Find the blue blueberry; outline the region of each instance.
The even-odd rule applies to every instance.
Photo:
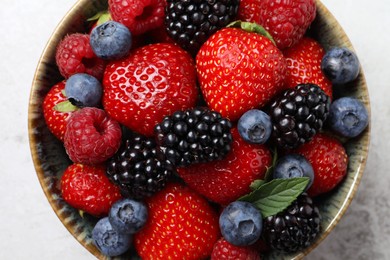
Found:
[[[323,71],[326,76],[332,83],[337,85],[339,84],[343,84],[347,83],[356,79],[359,73],[360,69],[359,61],[355,53],[347,48],[341,48],[337,47],[329,50],[324,56],[322,60],[321,67]]]
[[[241,137],[246,141],[250,143],[260,144],[264,144],[269,138],[271,134],[272,130],[272,125],[270,117],[264,112],[255,108],[244,113],[238,121],[237,128],[238,126],[238,131]]]
[[[280,178],[285,179],[289,178],[306,177],[311,178],[306,188],[306,191],[312,185],[314,178],[314,171],[310,162],[304,157],[298,154],[290,154],[280,158],[277,162],[274,169],[273,176],[274,179]]]
[[[367,126],[369,121],[369,117],[368,112],[363,103],[355,98],[349,97],[344,97],[336,100],[330,105],[329,120],[331,129],[345,137],[352,138],[358,136]]]
[[[148,216],[148,212],[147,207],[144,203],[129,199],[122,199],[113,204],[110,210],[109,214],[109,218],[110,222],[113,227],[121,232],[132,234],[137,232],[143,227],[147,220]]]
[[[122,233],[114,229],[110,223],[108,217],[104,217],[98,221],[93,229],[92,234],[92,238],[94,243],[101,253],[108,256],[117,256],[122,254],[126,252],[130,248],[132,240],[132,236],[128,234]]]
[[[116,59],[120,59],[128,54],[131,48],[132,44],[132,37],[131,33],[127,27],[120,23],[113,21],[108,21],[96,27],[91,31],[90,38],[90,44],[95,54],[100,58],[108,60]]]
[[[263,226],[262,217],[260,211],[255,208],[251,203],[247,202],[240,201],[236,201],[229,204],[222,212],[219,219],[219,223],[221,232],[224,238],[233,245],[242,246],[250,245],[256,242],[259,238],[261,234]]]
[[[94,77],[88,74],[83,73],[79,73],[73,75],[67,79],[65,86],[65,94],[72,104],[79,107],[95,107],[99,105],[101,100],[102,94],[102,87],[100,82]]]

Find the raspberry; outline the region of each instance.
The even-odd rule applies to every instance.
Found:
[[[121,129],[119,124],[108,116],[105,111],[97,108],[87,107],[73,113],[69,120],[66,128],[64,146],[71,160],[76,163],[89,164],[97,164],[105,162],[109,158],[113,156],[119,148],[121,140]]]
[[[94,53],[90,45],[90,39],[89,35],[85,34],[78,33],[74,33],[66,36],[59,44],[56,51],[56,62],[58,66],[60,72],[63,77],[68,78],[72,75],[78,73],[86,73],[92,75],[98,79],[102,79],[104,73],[105,65],[105,61],[97,57]]]
[[[237,246],[233,245],[228,242],[223,238],[221,238],[215,243],[211,256],[211,260],[223,260],[221,259],[230,260],[248,260],[246,259],[255,260],[260,260],[260,256],[256,249],[254,247],[248,246]]]
[[[237,17],[238,20],[257,23],[260,24],[261,18],[260,13],[262,0],[240,0],[238,12]]]

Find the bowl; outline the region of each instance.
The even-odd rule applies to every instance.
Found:
[[[59,24],[50,38],[39,61],[33,81],[30,95],[28,117],[29,138],[31,153],[37,176],[44,192],[51,206],[58,217],[71,234],[92,254],[98,258],[103,259],[131,259],[131,251],[124,257],[109,258],[103,255],[94,245],[91,238],[91,231],[96,220],[88,217],[81,217],[78,211],[70,206],[62,199],[59,187],[59,181],[63,172],[70,163],[62,144],[51,134],[46,126],[42,110],[42,103],[45,95],[51,87],[62,79],[55,62],[55,52],[57,44],[67,34],[75,32],[83,32],[87,31],[86,19],[93,16],[97,12],[107,9],[107,0],[79,0],[68,12]],[[288,255],[274,252],[267,255],[265,259],[299,259],[304,257],[326,238],[329,233],[333,230],[346,211],[354,196],[358,187],[365,168],[368,152],[370,133],[370,126],[358,137],[349,140],[344,144],[350,159],[347,176],[343,182],[332,192],[321,197],[319,207],[323,217],[322,224],[322,232],[314,243],[303,251]],[[325,49],[335,46],[343,46],[353,49],[352,44],[343,30],[331,13],[320,1],[316,1],[317,7],[317,17],[310,29],[309,33],[319,41]],[[335,93],[335,97],[347,95],[355,97],[362,101],[370,113],[369,97],[363,70],[351,85],[338,89]]]

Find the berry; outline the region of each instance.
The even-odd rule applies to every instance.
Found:
[[[229,120],[225,119],[218,113],[202,107],[183,111],[177,111],[171,116],[165,117],[163,121],[155,127],[156,138],[158,146],[158,152],[163,154],[173,165],[180,166],[187,166],[195,163],[212,161],[222,159],[230,152],[232,140],[231,131],[232,126]]]
[[[314,178],[314,171],[310,163],[306,158],[301,155],[297,154],[288,154],[279,159],[276,164],[274,168],[273,174],[273,178],[288,178],[305,177],[309,177],[310,181],[307,186],[306,191],[312,185]]]
[[[285,57],[287,63],[286,80],[286,86],[293,89],[296,85],[306,83],[310,83],[318,85],[331,99],[332,97],[332,84],[330,80],[326,78],[326,77],[321,69],[321,63],[323,58],[325,54],[325,50],[323,48],[318,42],[311,38],[305,37],[291,48],[285,49],[283,53]]]
[[[109,117],[107,115],[104,110],[98,109],[99,108],[86,107],[74,112],[68,121],[64,139],[64,145],[67,153],[72,161],[76,163],[91,164],[98,164],[104,162],[115,154],[119,147],[121,142],[121,129],[118,123]]]
[[[112,62],[107,65],[103,83],[104,87],[103,101],[103,105],[108,114],[120,123],[134,131],[148,136],[152,136],[156,124],[162,121],[164,117],[171,114],[176,111],[194,107],[197,101],[198,91],[196,83],[196,72],[193,60],[190,55],[180,48],[172,44],[163,43],[161,44],[152,44],[136,49],[127,58],[117,61]]]
[[[78,73],[86,73],[91,75],[95,77],[100,80],[103,76],[105,65],[105,61],[97,57],[94,53],[90,45],[90,39],[89,35],[85,34],[77,33],[66,35],[58,45],[56,50],[56,54],[55,58],[60,72],[63,77],[68,78],[72,75]]]
[[[191,1],[184,0],[167,0],[167,6],[165,12],[165,19],[166,29],[169,35],[184,49],[195,55],[203,43],[213,34],[218,30],[226,26],[233,21],[237,14],[239,4],[239,0],[229,0],[231,1],[221,0]]]
[[[166,4],[166,0],[108,0],[109,11],[113,20],[123,24],[129,28],[130,32],[134,35],[139,35],[144,33],[148,31],[161,26],[164,22],[164,9]]]
[[[199,83],[205,100],[210,108],[220,113],[232,121],[238,120],[242,114],[253,108],[263,106],[278,92],[283,88],[286,64],[283,55],[269,39],[256,33],[247,32],[241,29],[235,28],[224,28],[212,35],[201,48],[197,55],[196,59]]]
[[[343,180],[347,173],[348,163],[348,156],[345,149],[337,139],[323,134],[317,134],[311,141],[303,145],[294,152],[296,152],[304,156],[312,165],[314,172],[314,180],[312,185],[308,191],[308,194],[313,197],[330,191],[333,189]]]
[[[114,157],[109,160],[107,168],[107,175],[111,181],[120,187],[122,193],[125,197],[129,197],[137,199],[142,199],[150,196],[163,188],[174,171],[169,161],[161,160],[156,157],[156,149],[154,140],[137,134],[134,134],[127,139],[123,147],[118,151]]]
[[[233,142],[231,151],[224,159],[217,161],[197,164],[186,167],[181,167],[177,169],[178,174],[186,183],[190,187],[210,200],[223,205],[226,205],[236,200],[251,191],[250,184],[255,180],[264,178],[267,168],[271,166],[272,157],[271,153],[267,147],[263,145],[256,145],[247,143],[240,137],[236,128],[232,129]]]
[[[130,249],[132,240],[132,236],[121,232],[113,227],[107,217],[104,217],[97,222],[92,231],[92,238],[95,245],[99,250],[102,253],[107,256],[118,256],[124,253]]]
[[[90,36],[90,44],[94,52],[99,58],[106,59],[118,59],[123,57],[127,55],[131,49],[132,43],[132,36],[130,32],[127,27],[120,23],[113,21],[108,21],[92,29]]]
[[[213,250],[211,256],[211,260],[260,260],[260,256],[256,249],[254,247],[246,246],[236,246],[228,242],[223,238],[220,238],[216,243],[213,248]]]
[[[102,87],[100,82],[94,77],[88,74],[82,73],[78,73],[69,77],[66,83],[65,88],[65,92],[66,96],[73,105],[80,107],[95,107],[99,105],[101,100],[102,94]]]
[[[146,222],[148,217],[148,212],[147,207],[144,203],[137,201],[129,199],[122,199],[113,204],[110,210],[109,215],[109,220],[113,228],[117,230],[122,233],[134,234],[135,233],[142,229]]]
[[[63,199],[70,205],[75,208],[86,212],[96,217],[107,215],[111,207],[117,200],[122,199],[118,188],[109,181],[105,174],[105,167],[101,165],[92,166],[79,164],[72,164],[66,168],[61,178],[61,191]]]
[[[261,20],[261,15],[260,17],[261,9],[261,4],[262,0],[240,0],[237,18],[239,20],[255,23],[260,24]]]
[[[270,108],[270,114],[273,125],[273,131],[272,136],[274,140],[280,148],[289,149],[293,149],[298,147],[304,143],[310,141],[317,132],[322,129],[324,123],[329,113],[330,101],[329,97],[315,84],[300,84],[295,88],[286,90],[271,103]]]
[[[218,223],[218,216],[205,199],[201,196],[187,187],[180,184],[171,183],[162,190],[146,200],[149,210],[149,217],[147,222],[142,231],[135,234],[134,245],[137,252],[142,259],[185,259],[189,260],[202,259],[206,258],[211,254],[213,246],[220,237]]]
[[[330,107],[329,120],[331,128],[336,132],[342,135],[342,136],[352,138],[358,136],[368,125],[369,119],[368,112],[363,103],[356,98],[348,97],[343,97],[336,100],[332,103]]]
[[[321,216],[318,209],[314,204],[311,198],[304,193],[297,198],[286,210],[273,216],[270,216],[264,219],[263,236],[272,249],[289,253],[293,253],[308,247],[312,244],[319,234],[321,230]]]
[[[344,84],[352,81],[356,79],[359,74],[360,70],[360,64],[358,59],[355,53],[349,49],[344,47],[335,47],[327,51],[322,60],[321,68],[327,78],[332,81],[333,84]]]
[[[284,49],[292,46],[299,42],[316,16],[316,4],[314,0],[302,0],[286,1],[262,0],[259,8],[260,14],[259,13],[260,19],[259,23],[272,35],[279,49]]]
[[[262,217],[260,211],[255,208],[251,203],[242,201],[236,201],[229,204],[222,212],[219,219],[219,223],[221,232],[226,241],[234,245],[239,246],[247,246],[255,243],[260,237],[262,230]]]
[[[241,137],[246,141],[250,143],[260,144],[264,144],[269,138],[271,134],[272,130],[272,124],[269,115],[262,111],[257,109],[253,109],[244,113],[240,118],[237,125],[238,130]]]

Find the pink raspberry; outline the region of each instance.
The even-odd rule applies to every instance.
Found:
[[[91,107],[87,107],[73,113],[69,119],[66,129],[64,144],[66,151],[70,158],[74,163],[78,163],[92,165],[102,163],[114,155],[119,148],[121,141],[121,129],[119,123],[109,117],[104,110]]]
[[[260,260],[260,256],[256,249],[255,248],[251,246],[237,246],[233,245],[228,242],[223,238],[221,238],[215,243],[211,256],[211,260],[223,260],[221,259],[228,260]]]

